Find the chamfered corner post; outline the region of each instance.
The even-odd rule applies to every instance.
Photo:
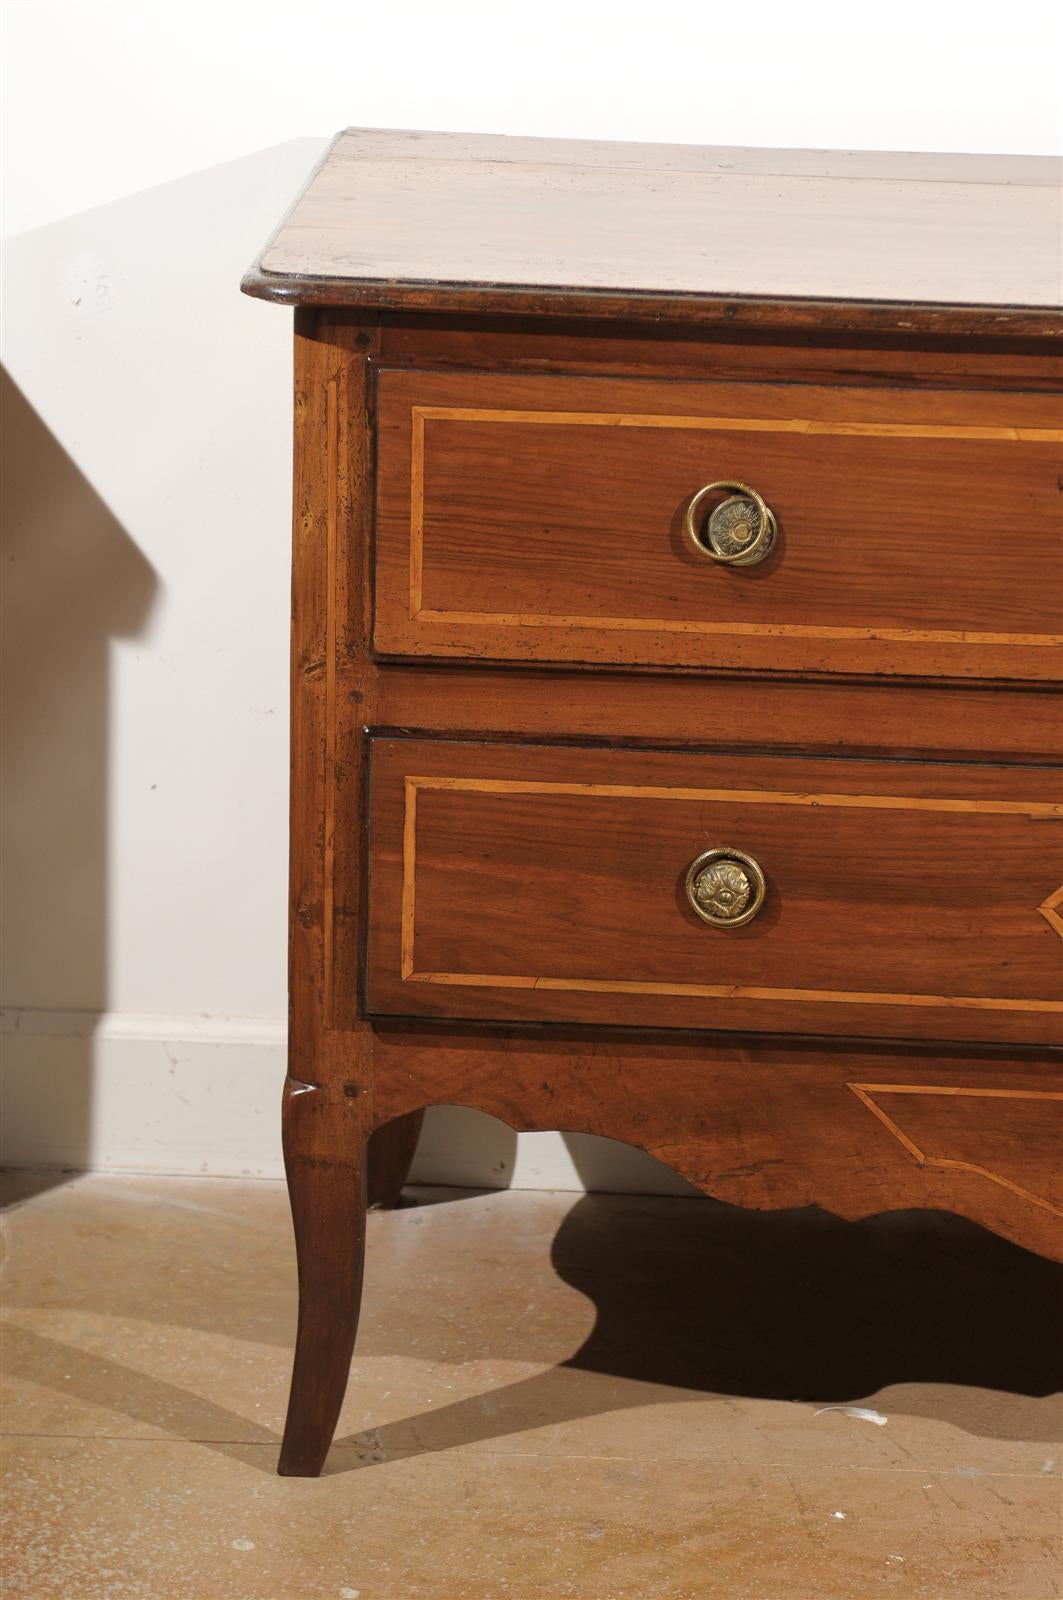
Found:
[[[290,919],[289,924],[289,1063],[283,1103],[283,1146],[295,1235],[299,1290],[298,1330],[288,1410],[278,1470],[283,1475],[316,1476],[325,1462],[346,1390],[361,1301],[373,1103],[372,1039],[360,1012],[356,975],[359,968],[364,720],[368,720],[368,506],[367,357],[373,345],[372,325],[302,306],[295,318],[295,435],[292,566]],[[364,716],[346,716],[341,709],[358,699]]]

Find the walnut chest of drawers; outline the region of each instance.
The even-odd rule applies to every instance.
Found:
[[[366,1206],[401,1187],[426,1105],[460,1102],[524,1129],[586,1130],[643,1146],[712,1196],[760,1209],[818,1204],[847,1219],[899,1207],[951,1208],[1038,1252],[1062,1256],[1059,1138],[1063,1097],[1063,794],[1059,766],[1063,561],[1058,209],[1051,164],[1034,159],[866,155],[610,145],[352,130],[341,136],[243,285],[249,293],[296,306],[290,1047],[283,1130],[299,1257],[300,1320],[282,1472],[320,1471],[343,1397],[357,1320]]]

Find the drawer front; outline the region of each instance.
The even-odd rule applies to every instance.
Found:
[[[1063,786],[1058,769],[595,751],[379,738],[371,756],[370,919],[366,981],[368,1010],[376,1014],[558,1021],[938,1039],[1063,1043]],[[764,872],[764,905],[750,920],[714,925],[695,912],[686,883],[692,861],[722,848],[700,888],[702,909],[728,916],[747,886],[757,891],[748,857]]]
[[[1022,394],[433,373],[385,370],[377,375],[376,648],[383,654],[1043,681],[1063,675],[1060,407],[1056,397]],[[700,487],[733,481],[755,489],[777,520],[771,553],[753,565],[723,564],[698,551],[685,528],[687,507]],[[706,517],[723,495],[702,502]]]

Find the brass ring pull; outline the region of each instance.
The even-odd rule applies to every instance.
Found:
[[[730,847],[718,847],[702,853],[692,861],[686,873],[685,890],[692,909],[704,921],[715,927],[736,928],[749,923],[760,911],[765,901],[767,889],[765,876],[759,864],[748,854]]]
[[[687,506],[685,524],[688,537],[698,553],[721,563],[734,566],[749,566],[764,560],[774,547],[777,531],[774,514],[757,491],[749,486],[735,480],[722,480],[705,485],[695,493]],[[709,514],[703,536],[698,527],[699,514],[707,499],[722,493],[728,495]]]

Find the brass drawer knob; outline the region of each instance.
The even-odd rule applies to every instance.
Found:
[[[697,491],[688,504],[685,521],[687,535],[697,552],[723,564],[737,566],[749,566],[764,560],[775,545],[777,527],[774,515],[756,490],[738,481],[723,480],[708,484]],[[709,513],[703,529],[698,524],[706,502],[722,494],[726,496]]]
[[[720,847],[701,853],[688,867],[685,883],[687,896],[694,912],[712,926],[734,928],[748,924],[761,910],[766,896],[766,880],[760,865],[748,854],[730,847]]]

